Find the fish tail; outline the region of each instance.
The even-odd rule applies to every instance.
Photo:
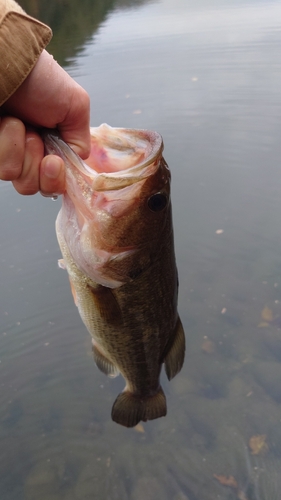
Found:
[[[166,397],[160,385],[158,390],[154,395],[142,398],[127,391],[125,391],[118,395],[113,405],[111,415],[113,421],[127,427],[133,427],[142,421],[152,420],[166,415],[167,411],[166,404]]]

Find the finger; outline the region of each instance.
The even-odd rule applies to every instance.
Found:
[[[0,179],[8,181],[12,181],[20,176],[22,171],[24,158],[25,144],[25,126],[19,119],[11,117],[5,117],[1,119],[0,126]]]
[[[44,147],[43,142],[39,135],[35,132],[26,132],[24,160],[21,174],[17,179],[13,181],[13,185],[18,192],[23,195],[30,195],[34,194],[38,192],[40,188],[39,175],[39,169],[41,161],[44,155]]]
[[[61,194],[65,191],[65,172],[63,159],[55,155],[46,155],[42,160],[40,168],[40,189],[41,193],[45,196],[52,196],[56,195]]]
[[[81,158],[86,159],[90,153],[90,102],[89,97],[86,91],[72,80],[71,87],[72,96],[68,112],[62,123],[58,123],[58,128],[64,141],[68,143]]]
[[[87,92],[68,75],[46,50],[43,50],[34,68],[25,80],[13,95],[4,103],[3,108],[5,112],[20,118],[25,122],[35,126],[59,129],[64,140],[69,143],[82,158],[87,158],[90,152],[90,134],[89,130],[90,102]]]

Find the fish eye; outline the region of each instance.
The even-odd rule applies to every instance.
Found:
[[[154,212],[158,212],[163,210],[167,205],[168,201],[168,197],[164,193],[160,192],[153,194],[147,201],[149,209]]]

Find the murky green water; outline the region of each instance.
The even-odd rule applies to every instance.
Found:
[[[110,410],[117,393],[123,389],[123,379],[109,380],[94,366],[89,337],[73,304],[66,274],[57,268],[56,261],[60,256],[54,230],[54,221],[60,205],[40,196],[24,198],[17,194],[8,183],[0,183],[1,237],[0,244],[0,499],[5,500],[250,500],[279,499],[281,486],[281,208],[281,115],[280,2],[215,0],[103,1],[86,0],[46,1],[26,0],[21,3],[29,12],[53,26],[54,37],[49,50],[91,95],[91,121],[93,126],[105,122],[117,126],[155,129],[164,136],[166,159],[172,171],[175,238],[180,281],[179,309],[186,330],[187,352],[183,371],[170,384],[163,375],[162,385],[167,396],[169,416],[143,425],[143,432],[123,428],[111,422]]]

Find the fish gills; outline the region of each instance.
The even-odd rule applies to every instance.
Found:
[[[143,398],[134,395],[128,391],[125,391],[118,395],[113,405],[111,416],[113,421],[127,427],[133,427],[142,421],[152,420],[166,415],[167,411],[166,404],[166,398],[161,386],[160,386],[156,394]]]

